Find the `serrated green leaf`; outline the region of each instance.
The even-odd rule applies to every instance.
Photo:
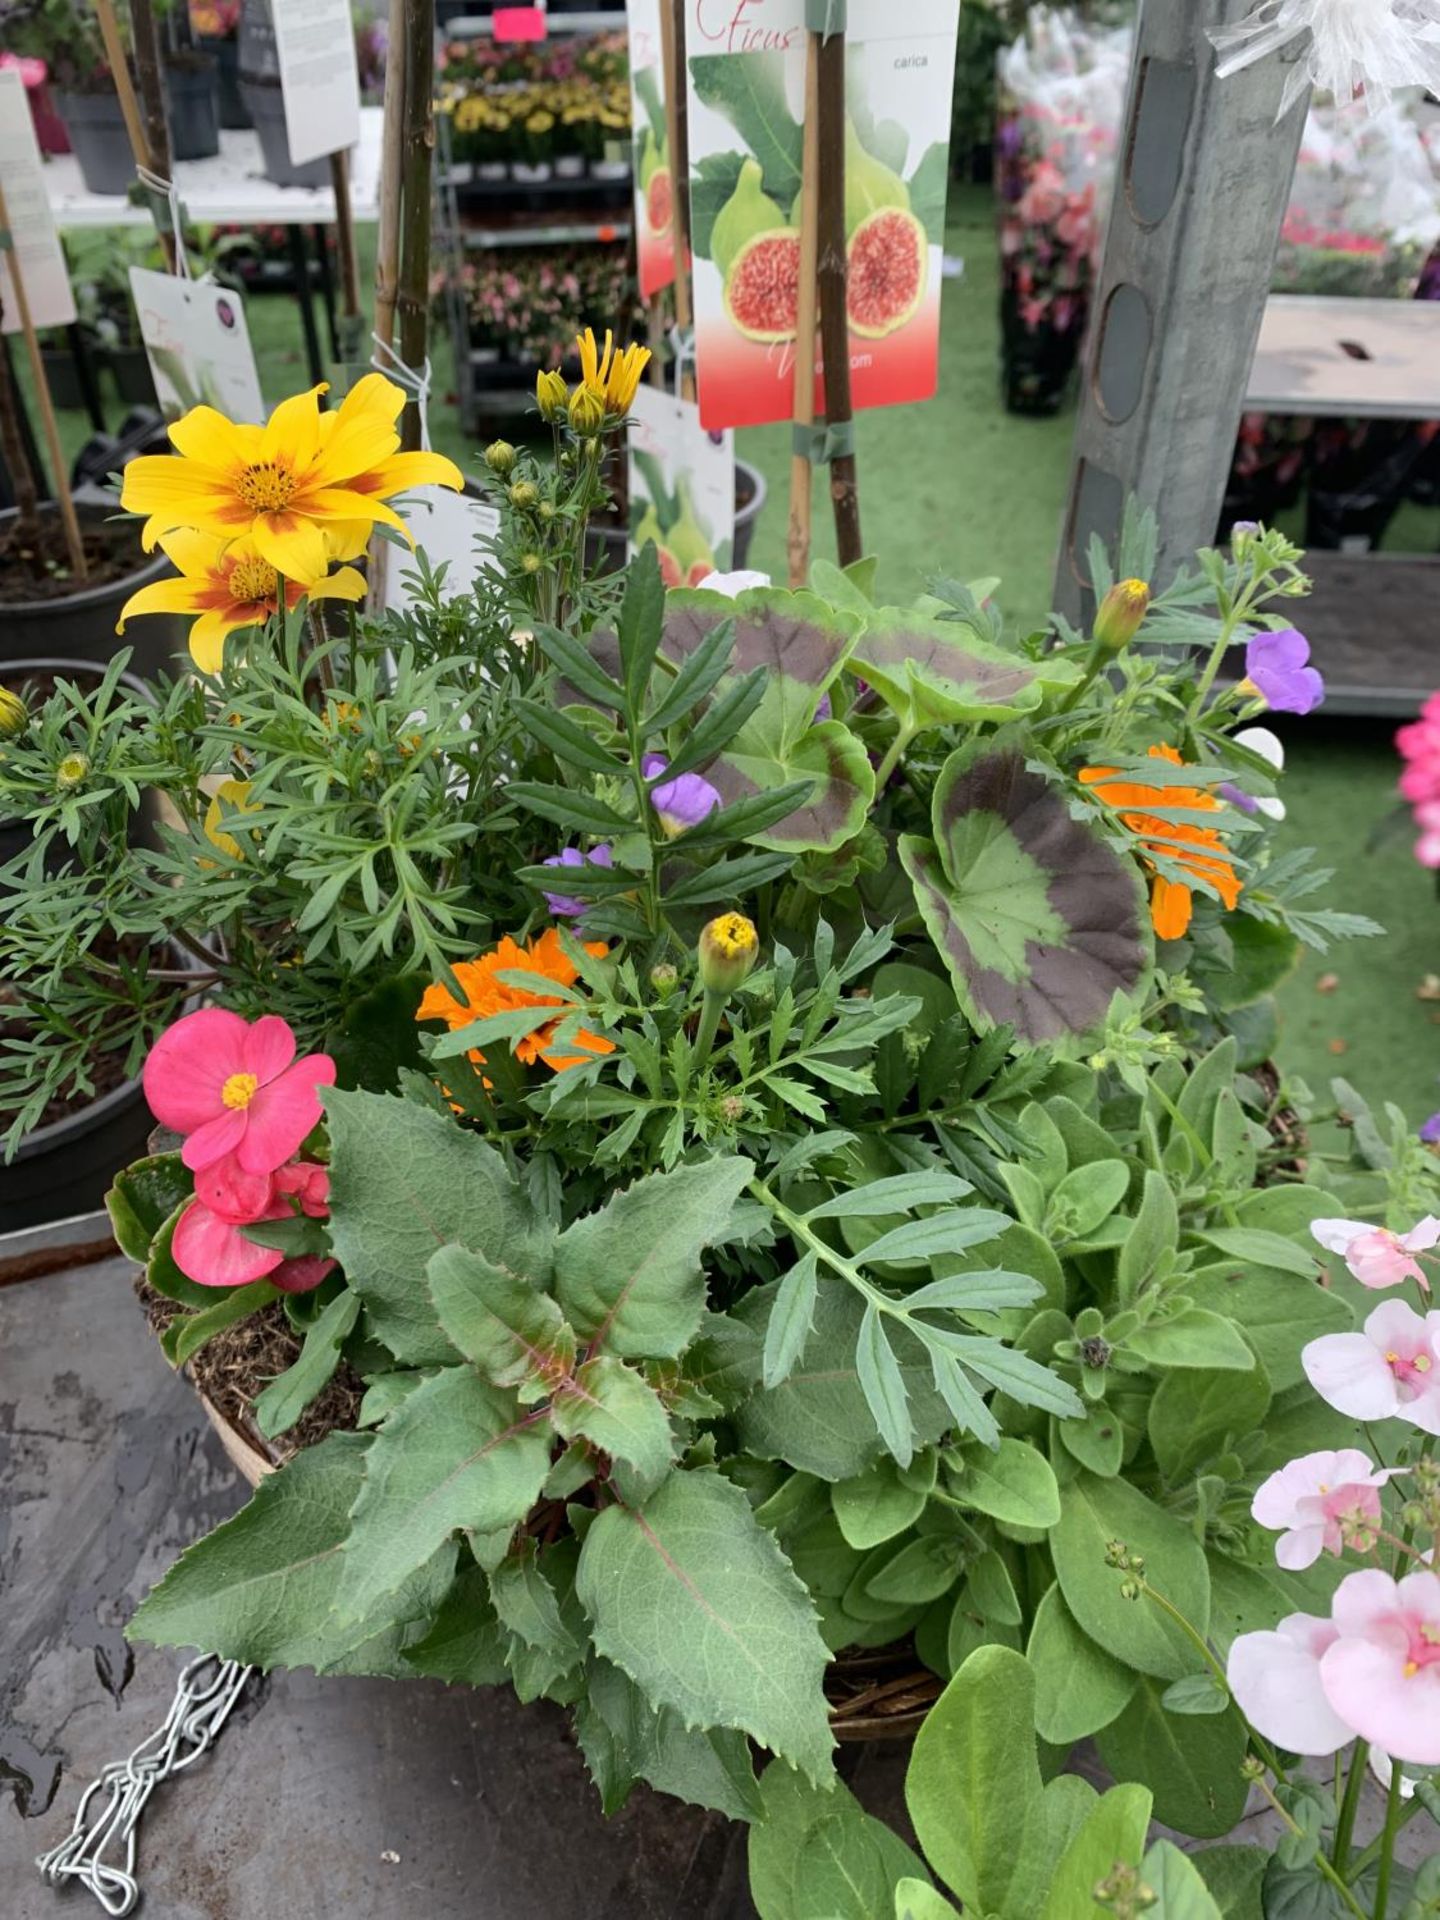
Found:
[[[700,1255],[725,1233],[735,1202],[751,1175],[751,1162],[737,1156],[727,1156],[647,1176],[613,1197],[603,1209],[570,1225],[555,1243],[555,1290],[561,1308],[581,1338],[624,1358],[674,1357],[684,1350],[698,1329],[706,1300]]]
[[[579,1367],[556,1391],[550,1411],[555,1430],[567,1441],[582,1436],[612,1458],[626,1462],[642,1480],[657,1483],[663,1478],[673,1459],[674,1443],[669,1417],[659,1397],[637,1372],[613,1356],[599,1355]]]
[[[550,1271],[551,1224],[537,1220],[499,1153],[453,1120],[396,1097],[329,1090],[324,1094],[331,1141],[330,1231],[332,1250],[365,1306],[368,1326],[399,1359],[415,1366],[444,1365],[457,1359],[457,1349],[440,1326],[429,1292],[419,1281],[436,1249],[448,1243],[482,1248],[493,1263],[543,1284]]]
[[[131,1617],[126,1636],[157,1645],[196,1647],[267,1670],[276,1666],[309,1667],[318,1671],[390,1671],[398,1664],[403,1624],[428,1617],[452,1582],[455,1559],[454,1543],[444,1543],[364,1618],[343,1622],[334,1611],[351,1508],[361,1485],[367,1452],[376,1443],[369,1436],[336,1434],[297,1455],[286,1467],[264,1479],[243,1511],[187,1550]]]
[[[820,1783],[830,1777],[832,1740],[821,1682],[828,1656],[810,1599],[772,1536],[757,1524],[743,1491],[714,1473],[674,1472],[640,1513],[615,1505],[601,1513],[586,1534],[576,1583],[600,1652],[630,1676],[657,1708],[672,1707],[687,1726],[729,1727],[746,1733]]]
[[[521,1276],[498,1267],[483,1255],[453,1244],[439,1249],[426,1264],[426,1279],[440,1325],[461,1354],[476,1364],[493,1386],[509,1388],[546,1377],[553,1369],[568,1369],[575,1356],[576,1339],[555,1301]]]
[[[507,1685],[510,1677],[505,1660],[506,1637],[500,1627],[490,1598],[488,1577],[477,1566],[463,1567],[422,1637],[404,1648],[403,1662],[417,1674],[475,1687]]]
[[[364,1479],[355,1503],[336,1605],[344,1617],[357,1617],[381,1602],[458,1529],[486,1535],[520,1523],[538,1496],[549,1469],[549,1430],[542,1414],[521,1415],[513,1397],[489,1385],[467,1366],[445,1369],[409,1394],[374,1438],[366,1457]]]
[[[290,1428],[333,1377],[340,1360],[343,1344],[358,1321],[361,1303],[358,1296],[347,1290],[331,1301],[307,1331],[301,1353],[293,1365],[267,1385],[254,1402],[254,1415],[261,1432],[270,1439]]]
[[[657,1789],[695,1805],[710,1807],[731,1819],[748,1822],[763,1816],[763,1805],[745,1735],[726,1728],[687,1728],[674,1709],[655,1710],[629,1676],[606,1660],[594,1658],[586,1678],[589,1701],[602,1718],[635,1775]]]
[[[490,1597],[500,1625],[534,1649],[547,1654],[567,1666],[581,1659],[585,1650],[563,1623],[557,1598],[532,1549],[509,1556],[490,1573]]]

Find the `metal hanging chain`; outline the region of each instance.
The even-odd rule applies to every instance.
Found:
[[[68,1837],[36,1861],[45,1883],[59,1889],[68,1878],[80,1881],[116,1920],[133,1912],[142,1893],[135,1876],[138,1825],[151,1794],[161,1782],[189,1767],[211,1748],[255,1668],[204,1654],[183,1668],[166,1721],[123,1761],[109,1763],[84,1792]],[[102,1792],[107,1796],[93,1815],[90,1806]]]

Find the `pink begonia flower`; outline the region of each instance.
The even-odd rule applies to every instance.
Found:
[[[211,1006],[181,1018],[159,1038],[146,1060],[142,1077],[146,1098],[158,1122],[186,1136],[181,1155],[184,1164],[197,1173],[234,1154],[241,1171],[254,1175],[271,1174],[293,1156],[323,1115],[318,1088],[335,1083],[335,1063],[324,1053],[296,1059],[296,1039],[286,1020],[270,1014],[250,1024],[233,1012]]]
[[[1290,1571],[1311,1567],[1324,1550],[1339,1556],[1345,1546],[1345,1522],[1362,1531],[1374,1531],[1381,1519],[1380,1489],[1388,1483],[1392,1471],[1378,1468],[1357,1448],[1337,1451],[1320,1451],[1295,1459],[1273,1474],[1257,1489],[1250,1512],[1262,1527],[1283,1533],[1275,1548],[1276,1563]]]
[[[1312,1386],[1329,1405],[1354,1418],[1367,1421],[1401,1417],[1427,1432],[1440,1434],[1440,1312],[1433,1311],[1422,1317],[1401,1300],[1383,1303],[1368,1316],[1362,1332],[1327,1334],[1305,1345],[1301,1361]]]
[[[1440,1219],[1427,1215],[1414,1228],[1403,1234],[1365,1223],[1338,1219],[1313,1220],[1309,1231],[1322,1248],[1341,1255],[1354,1278],[1367,1289],[1381,1290],[1403,1284],[1408,1279],[1414,1279],[1426,1293],[1431,1289],[1429,1279],[1414,1257],[1418,1253],[1431,1250],[1440,1240]]]
[[[1338,1638],[1324,1651],[1320,1663],[1321,1680],[1328,1703],[1361,1737],[1382,1748],[1392,1759],[1424,1766],[1440,1765],[1440,1576],[1430,1571],[1411,1572],[1398,1581],[1376,1568],[1350,1574],[1337,1588],[1331,1614]]]
[[[1354,1740],[1354,1729],[1333,1709],[1321,1681],[1321,1658],[1339,1637],[1332,1622],[1298,1613],[1282,1620],[1276,1630],[1242,1634],[1232,1643],[1227,1664],[1227,1681],[1242,1712],[1261,1735],[1295,1754],[1327,1756]]]
[[[297,1202],[301,1213],[312,1218],[325,1218],[328,1212],[329,1170],[316,1163],[295,1162],[270,1175],[247,1174],[232,1157],[196,1174],[196,1197],[177,1222],[171,1249],[177,1268],[197,1284],[216,1288],[246,1285],[264,1279],[287,1292],[310,1291],[335,1269],[336,1261],[320,1255],[287,1256],[278,1249],[266,1248],[247,1238],[241,1229],[257,1222],[293,1217]]]

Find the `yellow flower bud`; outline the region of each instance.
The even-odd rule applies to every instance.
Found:
[[[516,464],[517,454],[514,446],[503,440],[497,439],[486,448],[484,458],[491,471],[503,477],[509,474]]]
[[[590,438],[600,433],[604,425],[606,414],[606,403],[603,391],[587,383],[581,383],[570,397],[568,415],[570,427],[579,437]]]
[[[1119,653],[1131,642],[1141,627],[1148,611],[1151,596],[1147,583],[1137,579],[1129,579],[1118,583],[1109,590],[1101,604],[1096,616],[1093,630],[1095,642],[1106,651]]]
[[[9,688],[0,687],[0,738],[11,739],[18,737],[28,725],[29,715],[23,699]]]
[[[701,934],[698,946],[699,977],[707,992],[730,993],[743,984],[753,970],[759,955],[758,934],[753,922],[737,911],[720,916],[708,923]]]
[[[569,395],[569,390],[563,377],[558,371],[542,371],[537,375],[536,388],[537,401],[542,418],[549,424],[558,424],[566,418]]]
[[[75,790],[84,783],[90,773],[90,762],[83,753],[75,752],[65,756],[56,768],[55,784],[58,791],[66,792]]]
[[[539,489],[530,481],[519,481],[510,487],[508,494],[509,500],[517,509],[526,510],[535,507],[539,499]]]

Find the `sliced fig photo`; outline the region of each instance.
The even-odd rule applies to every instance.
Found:
[[[647,224],[653,233],[666,233],[671,229],[674,204],[672,175],[668,166],[658,166],[652,175],[645,190],[645,207]]]
[[[929,265],[929,244],[920,220],[905,208],[889,205],[864,217],[850,240],[848,254],[848,317],[852,332],[866,338],[882,338],[899,330],[915,316],[925,297]]]
[[[744,336],[759,343],[777,343],[795,339],[798,329],[800,265],[800,234],[788,223],[781,207],[765,193],[761,166],[752,158],[745,161],[734,193],[716,218],[711,245],[714,260],[723,277],[725,309],[732,323]]]

